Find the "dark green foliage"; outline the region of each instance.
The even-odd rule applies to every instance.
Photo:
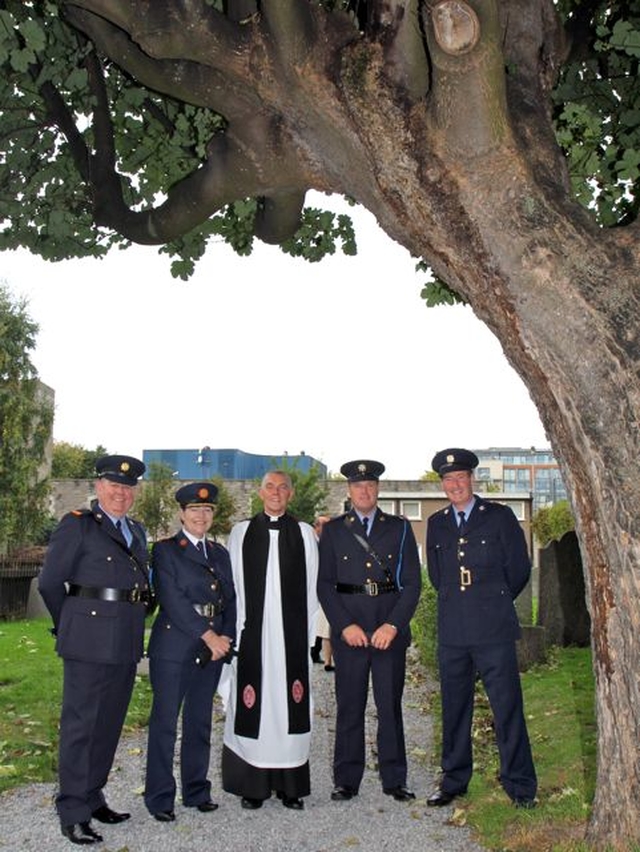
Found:
[[[274,465],[274,471],[277,467],[282,471],[289,474],[292,480],[295,494],[288,506],[287,511],[299,520],[312,524],[317,516],[326,512],[327,485],[321,476],[320,469],[314,466],[306,473],[299,470],[293,465],[283,464],[285,465]],[[251,505],[251,513],[254,514],[262,510],[262,503],[257,492],[260,487],[260,482],[256,482],[256,493],[252,496]]]
[[[568,501],[564,500],[556,503],[549,507],[542,508],[536,512],[532,520],[532,527],[535,535],[541,547],[545,547],[551,540],[559,540],[567,532],[575,529],[575,522]]]
[[[80,445],[62,441],[54,442],[53,449],[51,475],[52,479],[90,479],[95,477],[96,473],[95,465],[96,459],[109,453],[102,445],[98,445],[94,450],[89,450]]]
[[[7,289],[0,285],[0,554],[34,543],[42,537],[48,486],[44,472],[45,450],[51,436],[53,409],[45,394],[31,360],[31,352],[35,347],[35,339],[38,328],[28,317],[25,300],[13,301]]]

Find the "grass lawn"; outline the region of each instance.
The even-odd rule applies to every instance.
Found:
[[[594,685],[589,648],[552,649],[547,664],[533,668],[522,676],[526,715],[539,784],[538,807],[532,811],[515,810],[498,782],[499,763],[493,735],[491,712],[482,686],[478,689],[474,719],[474,773],[467,797],[459,800],[453,819],[473,827],[482,843],[491,849],[517,852],[578,852],[587,848],[582,842],[595,786],[596,730],[594,715]]]
[[[57,765],[58,725],[61,701],[62,679],[62,662],[54,650],[54,640],[49,631],[51,624],[49,617],[40,619],[0,622],[0,792],[27,782],[55,781]],[[126,722],[128,728],[147,725],[150,707],[150,692],[148,678],[137,678]]]

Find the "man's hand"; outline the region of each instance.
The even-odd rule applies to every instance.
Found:
[[[366,634],[358,624],[351,624],[344,628],[341,635],[346,644],[352,647],[366,647],[370,644]]]
[[[372,635],[371,640],[371,645],[378,650],[384,650],[388,649],[398,633],[396,626],[386,623],[378,628]]]

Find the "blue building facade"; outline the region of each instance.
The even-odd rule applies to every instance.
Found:
[[[238,449],[214,449],[208,446],[197,449],[143,449],[143,460],[148,469],[152,462],[161,463],[170,467],[176,480],[207,480],[217,477],[227,480],[250,480],[261,479],[266,472],[275,468],[294,469],[307,474],[312,467],[317,468],[324,479],[327,475],[327,466],[302,452],[298,455],[263,455],[248,453]]]

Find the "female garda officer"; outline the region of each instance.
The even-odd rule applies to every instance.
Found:
[[[181,487],[174,496],[180,505],[181,530],[174,536],[156,543],[152,552],[152,575],[160,610],[153,625],[148,650],[153,701],[149,725],[145,796],[146,809],[160,822],[175,821],[174,807],[176,784],[173,774],[173,761],[179,713],[182,707],[181,778],[183,805],[209,813],[217,808],[210,795],[211,785],[208,779],[213,695],[217,686],[224,660],[230,653],[235,637],[236,607],[229,555],[222,545],[205,537],[212,524],[217,487],[209,482],[197,482]]]

